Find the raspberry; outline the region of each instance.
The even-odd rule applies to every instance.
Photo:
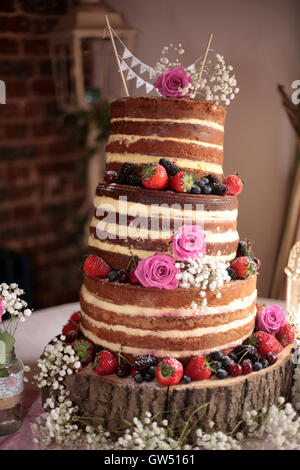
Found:
[[[140,282],[136,276],[135,272],[133,271],[129,273],[129,280],[131,284],[136,285],[140,284]]]

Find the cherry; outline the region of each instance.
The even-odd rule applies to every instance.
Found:
[[[228,370],[229,374],[233,377],[236,377],[241,375],[243,370],[241,365],[236,363],[232,363],[228,368]]]
[[[276,353],[274,352],[269,352],[266,356],[266,358],[268,361],[270,365],[272,365],[276,363],[278,359],[278,357]]]
[[[109,184],[116,183],[118,175],[117,172],[111,170],[106,172],[104,177],[104,181]]]
[[[250,359],[246,359],[242,361],[241,365],[242,369],[242,373],[245,375],[250,373],[254,370],[253,369],[252,363]]]

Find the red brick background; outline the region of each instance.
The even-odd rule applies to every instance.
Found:
[[[62,15],[66,13],[72,2],[65,0],[0,0],[0,79],[5,81],[7,94],[6,98],[7,104],[0,106],[0,249],[6,248],[18,251],[28,255],[32,264],[33,298],[34,307],[39,308],[70,301],[77,300],[81,276],[80,268],[83,252],[76,242],[76,236],[68,228],[71,215],[78,210],[85,197],[85,188],[76,171],[76,166],[81,156],[81,150],[70,143],[57,123],[57,115],[47,34]]]

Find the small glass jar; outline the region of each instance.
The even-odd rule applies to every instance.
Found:
[[[289,323],[294,325],[298,338],[300,335],[300,241],[293,246],[289,255],[288,266],[284,269],[287,276],[287,309],[288,317],[287,319]]]
[[[24,375],[24,366],[22,361],[16,358],[14,348],[10,353],[5,355],[5,363],[0,365],[0,436],[10,434],[16,432],[21,427],[22,421],[22,404],[24,383],[23,379]]]

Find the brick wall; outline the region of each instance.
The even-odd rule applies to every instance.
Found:
[[[32,266],[33,294],[34,308],[40,308],[64,302],[77,300],[81,274],[80,269],[82,250],[76,243],[76,237],[67,227],[70,222],[70,216],[78,210],[85,197],[85,189],[76,172],[76,166],[81,156],[81,150],[73,146],[58,127],[56,108],[47,35],[62,14],[66,13],[70,3],[66,0],[0,0],[0,79],[5,80],[7,93],[5,105],[0,105],[0,249],[5,248],[12,249],[28,255]]]

